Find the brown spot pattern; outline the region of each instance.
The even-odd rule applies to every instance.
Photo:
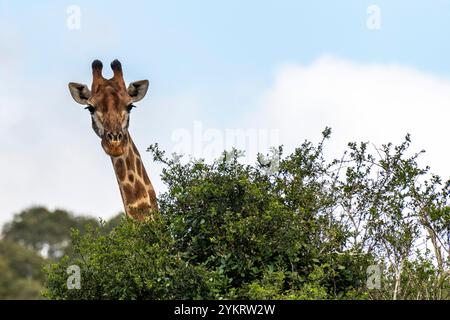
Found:
[[[134,175],[133,174],[129,174],[128,176],[128,180],[132,183],[134,183]]]
[[[136,157],[136,162],[135,160],[136,164],[137,172],[140,177],[142,177],[142,164],[139,158]]]
[[[129,207],[128,213],[135,219],[140,220],[144,220],[145,216],[148,216],[150,213],[151,208],[150,207],[148,204],[147,204],[144,203],[140,204],[136,207]]]
[[[134,208],[132,207],[127,210],[129,215],[134,219],[136,220],[140,220],[140,221],[144,220],[144,216],[138,208]]]
[[[143,178],[146,185],[150,185],[151,183],[147,174],[145,170],[143,172]]]
[[[135,202],[133,190],[132,186],[129,184],[124,184],[123,186],[123,190],[125,197],[125,202],[129,204]]]
[[[148,193],[150,200],[151,203],[153,207],[153,210],[158,210],[157,199],[156,194],[153,188],[150,188],[148,192]]]
[[[127,159],[126,157],[126,162],[128,170],[133,171],[135,171],[135,164],[134,157],[133,153],[129,152]]]
[[[132,204],[139,200],[143,198],[147,198],[149,196],[148,195],[144,186],[140,181],[136,180],[135,181],[134,186],[128,183],[124,184],[123,189],[125,197],[127,204]]]
[[[140,181],[136,180],[134,188],[134,192],[135,192],[136,199],[139,199],[148,197],[148,195],[144,186]]]
[[[129,157],[127,157],[125,161],[126,161],[127,170],[132,171],[134,171],[134,162],[133,165],[130,161]]]
[[[119,158],[120,159],[117,159],[114,166],[115,168],[116,174],[120,181],[123,181],[125,178],[126,173],[125,170],[125,165],[123,159]]]
[[[132,143],[133,149],[135,154],[138,155],[139,155],[139,153],[134,143]]]

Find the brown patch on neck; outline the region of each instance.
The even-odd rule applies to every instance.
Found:
[[[158,211],[159,209],[158,207],[156,194],[152,186],[151,189],[148,190],[148,196],[150,200],[151,205],[151,209],[155,211]]]
[[[123,186],[124,198],[125,206],[128,207],[135,207],[142,204],[142,203],[151,206],[151,205],[148,200],[149,196],[144,186],[139,180],[135,180],[134,184],[126,183]]]
[[[144,170],[142,173],[143,179],[146,185],[151,185],[151,183],[149,178],[146,172]]]
[[[136,161],[134,162],[136,162],[137,174],[140,176],[138,177],[142,177],[142,164],[139,158],[136,157]]]
[[[141,198],[146,198],[148,197],[148,193],[147,195],[144,185],[138,180],[136,180],[134,184],[134,191],[135,199],[138,200],[143,199]]]
[[[130,171],[135,171],[135,157],[130,147],[129,149],[128,156],[126,157],[126,161],[127,169]]]
[[[124,200],[124,204],[127,205],[134,203],[135,199],[132,185],[128,183],[127,183],[123,185]]]
[[[126,176],[125,164],[123,160],[120,158],[119,158],[115,160],[114,166],[117,178],[121,181],[124,181]]]
[[[147,215],[148,217],[149,212],[154,209],[149,205],[147,204],[141,204],[136,207],[129,207],[128,212],[128,213],[133,219],[140,220],[140,221],[144,220]]]
[[[128,138],[130,146],[123,155],[117,158],[112,158],[124,205],[126,214],[134,219],[142,220],[144,216],[149,216],[152,210],[157,211],[158,209],[156,194],[149,178],[146,172],[136,147],[129,135]]]
[[[139,152],[136,147],[134,143],[132,143],[133,150],[136,155],[139,156],[140,155]]]

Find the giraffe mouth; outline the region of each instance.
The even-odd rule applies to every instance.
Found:
[[[105,139],[102,139],[101,145],[107,155],[114,157],[117,157],[123,155],[126,149],[125,143],[124,141],[118,142],[109,142]]]

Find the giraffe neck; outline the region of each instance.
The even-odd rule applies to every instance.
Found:
[[[155,191],[144,167],[139,153],[134,143],[129,134],[128,136],[129,141],[127,150],[125,151],[123,155],[116,157],[111,157],[123,202],[125,211],[128,216],[138,220],[143,220],[154,212],[158,210]]]

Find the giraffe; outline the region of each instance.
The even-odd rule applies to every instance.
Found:
[[[83,105],[90,112],[93,130],[101,139],[101,145],[105,153],[111,158],[122,199],[126,215],[137,220],[143,220],[147,218],[152,218],[154,213],[158,211],[158,207],[155,192],[144,166],[140,155],[128,131],[130,115],[131,110],[135,107],[134,103],[143,99],[148,89],[149,84],[148,80],[131,82],[127,88],[124,81],[121,63],[115,59],[111,64],[114,76],[110,79],[105,79],[102,75],[103,63],[96,59],[92,64],[93,79],[91,89],[84,84],[70,82],[68,86],[71,95],[76,102]]]

